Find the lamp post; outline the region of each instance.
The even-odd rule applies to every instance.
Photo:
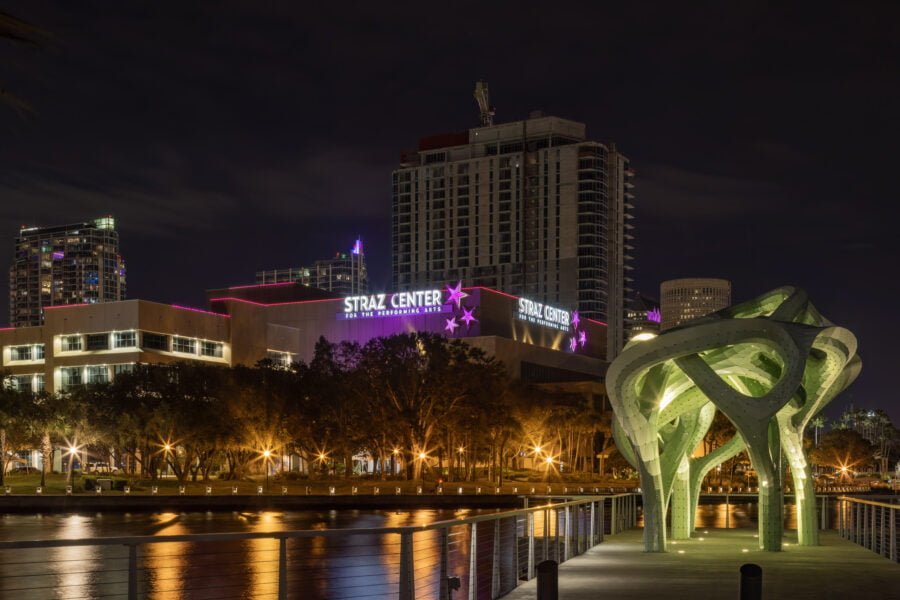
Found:
[[[425,467],[427,458],[427,454],[425,452],[421,452],[417,455],[420,461],[420,467],[422,483],[423,491],[425,486]]]
[[[264,459],[265,481],[265,488],[267,494],[269,490],[269,462],[271,455],[271,450],[265,449],[262,454]]]
[[[74,459],[78,452],[78,447],[75,445],[70,445],[67,449],[67,453],[69,457],[69,466],[67,476],[67,483],[74,483],[74,472],[73,474]]]
[[[164,463],[165,469],[164,476],[168,473],[169,468],[168,457],[169,454],[173,449],[172,445],[168,442],[166,442],[163,447],[164,457]]]

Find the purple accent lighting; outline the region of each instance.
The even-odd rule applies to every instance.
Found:
[[[659,307],[654,308],[647,312],[647,317],[646,317],[648,321],[657,323],[661,323],[661,313]]]
[[[578,341],[579,345],[583,348],[586,344],[587,340],[587,335],[585,330],[581,330],[578,335]]]
[[[65,256],[64,252],[60,251],[54,251],[52,254],[52,259],[55,260],[62,260]]]
[[[452,312],[452,306],[448,305],[442,305],[438,306],[413,307],[395,308],[388,308],[380,310],[366,310],[346,313],[342,312],[336,314],[336,320],[349,320],[379,318],[400,317]]]
[[[449,331],[452,335],[455,331],[459,326],[459,324],[457,321],[455,316],[452,317],[446,320],[445,331]]]
[[[574,311],[572,315],[572,326],[576,329],[578,328],[580,321],[580,317],[578,311]]]
[[[577,349],[578,340],[574,335],[569,341],[569,345],[570,351],[575,352]]]
[[[359,237],[355,242],[355,243],[351,252],[355,255],[361,255],[363,252],[363,243],[362,241]]]
[[[448,285],[446,287],[449,296],[446,301],[448,304],[452,303],[456,304],[457,308],[460,308],[462,299],[468,296],[468,294],[462,291],[462,283],[460,280],[455,287]]]
[[[231,318],[231,315],[209,311],[201,309],[179,305],[172,304],[171,307],[176,309],[189,311],[204,314],[228,318]]]
[[[466,323],[467,329],[470,327],[472,322],[477,322],[477,320],[474,316],[475,306],[468,310],[466,307],[462,307],[463,313],[461,320]]]

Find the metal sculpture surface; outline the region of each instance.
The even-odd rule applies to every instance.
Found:
[[[781,287],[752,300],[688,322],[657,335],[643,334],[631,341],[611,365],[607,375],[607,388],[615,414],[614,432],[618,448],[640,474],[644,509],[644,542],[646,551],[666,551],[666,515],[671,503],[672,536],[676,539],[690,538],[702,480],[712,468],[746,449],[759,478],[759,539],[762,550],[777,551],[782,548],[783,508],[782,455],[790,466],[796,498],[799,544],[818,544],[814,486],[802,443],[804,431],[816,414],[857,377],[861,367],[855,335],[825,319],[809,301],[806,292],[794,287]],[[738,431],[733,439],[703,457],[692,456],[709,428],[717,409],[726,415]]]

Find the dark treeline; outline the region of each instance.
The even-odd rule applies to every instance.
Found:
[[[457,481],[488,477],[502,484],[505,469],[524,467],[529,459],[541,474],[554,475],[561,464],[567,472],[596,473],[601,467],[597,452],[608,453],[610,414],[597,412],[589,396],[510,381],[501,363],[469,344],[430,334],[409,334],[374,339],[365,344],[319,340],[312,360],[283,370],[264,360],[255,367],[224,368],[190,361],[165,365],[136,365],[130,373],[119,373],[112,382],[79,387],[60,394],[24,394],[5,387],[0,408],[0,443],[4,462],[17,450],[38,449],[44,454],[44,474],[50,469],[53,447],[86,447],[94,460],[115,460],[129,475],[153,478],[166,468],[181,481],[210,478],[242,479],[260,471],[267,450],[275,473],[299,468],[310,476],[349,476],[364,471],[376,476],[421,477],[423,467],[429,475]]]

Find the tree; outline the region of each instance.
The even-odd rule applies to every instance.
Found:
[[[48,34],[40,29],[3,11],[0,11],[0,39],[17,45],[34,49],[43,46],[48,38]],[[6,104],[21,115],[33,112],[29,104],[0,87],[0,101]]]
[[[848,429],[835,429],[821,436],[819,445],[810,451],[810,459],[815,464],[831,467],[838,471],[845,473],[868,467],[873,464],[875,453],[875,447],[855,431]]]

